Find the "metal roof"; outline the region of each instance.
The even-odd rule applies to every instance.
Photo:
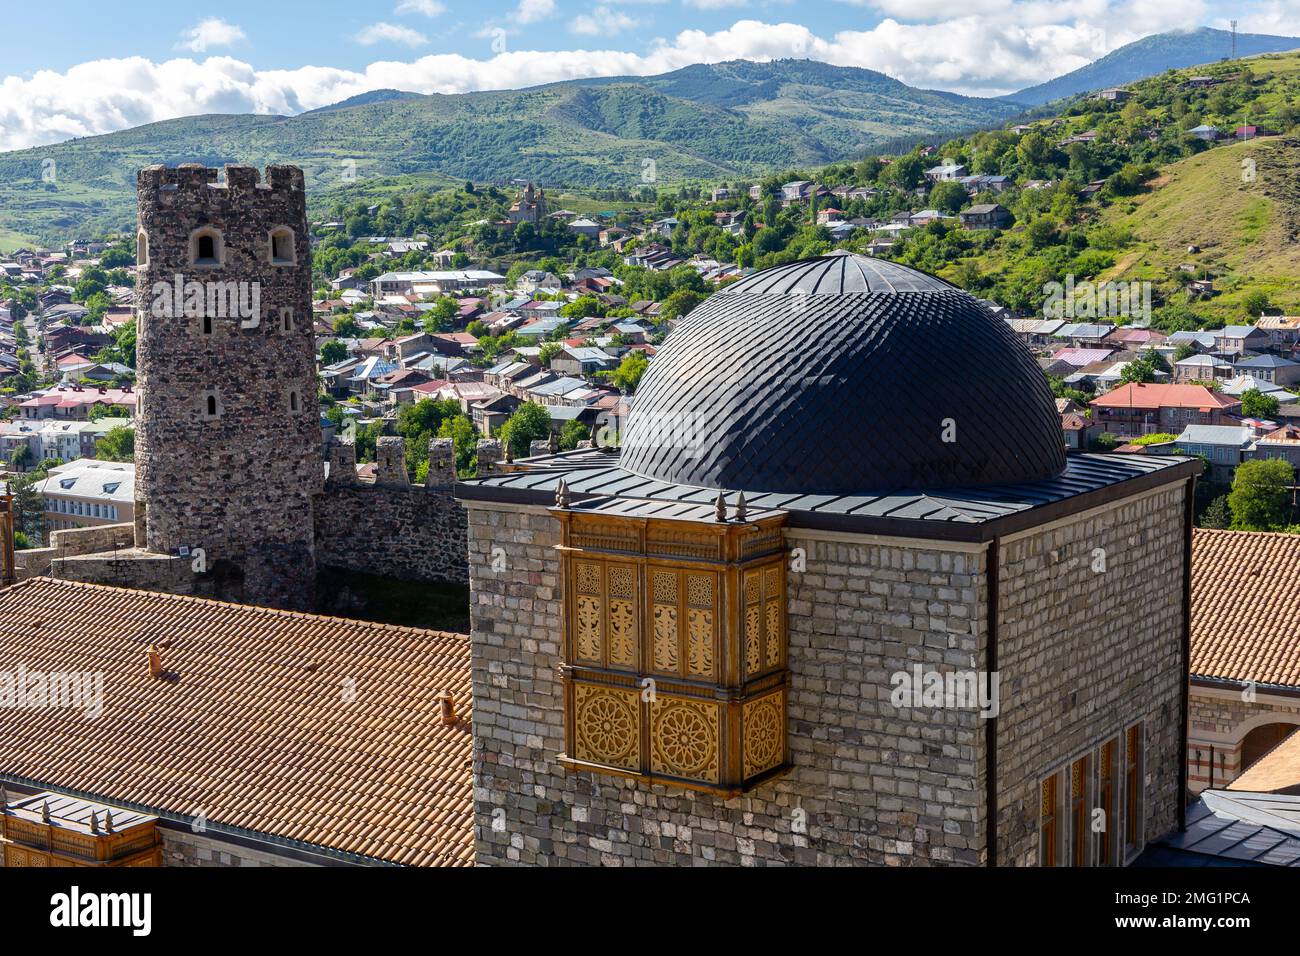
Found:
[[[718,291],[717,296],[744,294],[786,295],[797,294],[823,295],[856,292],[898,292],[953,291],[955,287],[941,279],[891,261],[836,251],[824,256],[813,257],[763,270]]]
[[[995,318],[970,295],[908,268],[848,255],[807,260],[757,273],[754,292],[748,280],[719,291],[690,313],[660,349],[641,382],[623,441],[623,468],[642,475],[691,485],[839,495],[863,491],[952,487],[1043,479],[1060,473],[1066,464],[1062,436],[1051,390],[1035,361],[1005,322]],[[869,264],[885,269],[895,291],[861,291]]]
[[[1285,866],[1300,866],[1300,797],[1271,793],[1237,792],[1205,790],[1199,800],[1188,808],[1186,832],[1172,834],[1162,842],[1175,850],[1251,863]]]
[[[790,526],[978,541],[1049,520],[1048,511],[1075,512],[1117,497],[1199,473],[1200,461],[1171,456],[1100,454],[1069,455],[1064,471],[1058,476],[1039,481],[936,491],[902,491],[841,495],[764,492],[759,489],[733,487],[723,490],[730,502],[743,489],[748,506],[756,512],[766,509],[788,512]],[[459,482],[456,494],[462,499],[545,505],[553,505],[556,488],[563,478],[573,502],[606,497],[647,501],[713,505],[719,489],[662,481],[637,475],[621,467],[618,451],[587,449],[562,454],[539,456],[516,463],[522,470]]]

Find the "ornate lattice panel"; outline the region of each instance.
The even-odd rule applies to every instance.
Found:
[[[783,690],[745,702],[742,712],[742,723],[744,758],[744,777],[750,778],[782,764],[785,760],[786,720],[785,694]]]
[[[587,561],[574,561],[570,577],[573,648],[573,659],[593,665],[632,671],[637,669],[639,661],[639,614],[637,580],[638,569],[634,565]]]
[[[706,522],[586,514],[576,506],[554,510],[563,527],[565,655],[561,670],[566,688],[565,751],[559,759],[577,769],[611,772],[728,794],[739,793],[787,767],[785,556],[780,512],[751,521]]]
[[[719,779],[720,708],[717,703],[659,696],[650,705],[651,772],[669,776],[717,783]]]
[[[639,765],[641,714],[639,695],[634,691],[578,685],[574,689],[574,724],[576,732],[576,755],[580,760],[628,769],[636,769]]]

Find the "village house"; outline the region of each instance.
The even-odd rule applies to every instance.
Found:
[[[974,229],[999,229],[1007,225],[1010,220],[1010,213],[1001,205],[997,203],[980,203],[958,213],[963,228]]]
[[[1202,477],[1208,480],[1220,483],[1230,483],[1237,466],[1245,459],[1247,450],[1254,443],[1253,430],[1249,426],[1233,425],[1188,425],[1177,438],[1174,453],[1192,456],[1202,456],[1210,462],[1210,471]]]
[[[1241,400],[1219,394],[1204,386],[1184,384],[1129,383],[1091,401],[1094,418],[1104,426],[1104,430],[1122,437],[1133,438],[1155,433],[1181,434],[1188,425],[1235,425],[1230,415],[1240,410]]]
[[[36,490],[43,496],[46,528],[51,531],[133,522],[135,506],[134,484],[135,478],[135,463],[111,462],[80,458],[49,469],[47,478],[37,483]]]
[[[1240,355],[1253,351],[1261,351],[1269,347],[1270,337],[1266,331],[1251,325],[1236,325],[1213,331],[1215,339],[1215,348],[1222,353]]]
[[[1238,373],[1249,375],[1280,387],[1286,387],[1300,382],[1300,362],[1265,353],[1238,360],[1234,367]]]
[[[1225,359],[1209,354],[1193,355],[1174,363],[1174,379],[1175,383],[1225,381],[1230,379],[1235,375],[1233,364]]]
[[[1295,586],[1296,569],[1300,566],[1300,536],[1278,533],[1198,529],[1193,530],[1190,722],[1187,759],[1189,788],[1195,792],[1224,789],[1300,727],[1300,591]]]
[[[1292,424],[1288,424],[1267,432],[1258,438],[1246,455],[1246,459],[1279,459],[1287,461],[1293,468],[1300,469],[1300,428]]]

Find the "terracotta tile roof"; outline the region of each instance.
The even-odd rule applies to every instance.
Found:
[[[1227,790],[1273,793],[1277,792],[1293,794],[1300,794],[1300,733],[1292,733],[1246,769],[1244,773],[1227,786]]]
[[[1300,577],[1300,535],[1280,533],[1195,529],[1193,535],[1191,673],[1197,676],[1300,688],[1300,590],[1295,586]]]
[[[0,671],[103,672],[103,713],[94,718],[75,708],[7,709],[0,741],[0,774],[150,812],[190,817],[202,810],[212,831],[229,827],[381,861],[414,865],[471,865],[473,858],[469,640],[463,635],[251,607],[195,598],[37,578],[0,591]],[[163,678],[148,677],[145,651],[152,642],[162,646]],[[458,722],[443,726],[437,694],[445,690],[454,696]]]

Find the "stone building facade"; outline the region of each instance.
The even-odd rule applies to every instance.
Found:
[[[227,565],[252,603],[302,607],[314,581],[315,560],[312,500],[322,484],[320,423],[311,314],[311,269],[303,174],[297,167],[269,166],[263,182],[253,166],[227,166],[223,183],[215,169],[187,163],[177,168],[149,167],[138,173],[138,325],[139,399],[136,445],[138,510],[144,510],[144,533],[137,546],[161,554],[202,548],[210,565]]]
[[[780,864],[981,865],[988,861],[988,723],[975,708],[894,707],[890,700],[893,676],[916,667],[947,672],[988,667],[990,581],[996,580],[1000,712],[996,726],[997,863],[1010,866],[1040,863],[1040,793],[1045,780],[1139,724],[1144,742],[1140,845],[1171,830],[1178,820],[1182,591],[1185,482],[1175,482],[988,543],[961,543],[787,527],[784,544],[799,567],[788,574],[789,695],[788,772],[734,798],[564,768],[556,758],[564,748],[564,694],[561,680],[563,603],[559,524],[549,508],[469,499],[477,845],[480,864]],[[1092,571],[1098,547],[1108,556],[1104,572]],[[1085,859],[1098,864],[1100,849],[1090,842]],[[1086,782],[1090,790],[1100,786],[1094,766]],[[1063,829],[1058,860],[1071,848]]]

